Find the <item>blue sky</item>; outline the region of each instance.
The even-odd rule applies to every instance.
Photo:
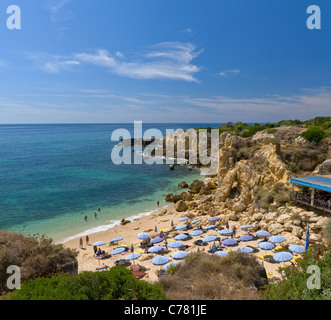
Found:
[[[279,0],[120,0],[35,0],[31,1],[15,0],[2,0],[0,6],[0,123],[91,123],[132,122],[137,119],[146,122],[260,122],[273,122],[285,119],[299,119],[304,120],[317,116],[331,116],[331,1]],[[309,30],[305,24],[309,15],[305,12],[310,4],[317,4],[322,9],[322,30]],[[7,7],[14,4],[21,8],[21,30],[10,30],[6,28]]]

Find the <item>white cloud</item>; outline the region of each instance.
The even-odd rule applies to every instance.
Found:
[[[139,79],[166,79],[181,80],[191,82],[198,82],[194,75],[202,69],[190,62],[199,55],[202,51],[196,52],[194,45],[190,43],[170,42],[156,44],[145,51],[135,55],[131,60],[125,59],[123,54],[116,53],[113,56],[108,50],[100,49],[91,53],[82,52],[74,55],[74,59],[89,64],[100,66],[113,73],[121,76]]]
[[[224,78],[237,75],[240,73],[240,70],[236,69],[232,69],[228,70],[225,70],[219,73],[219,75],[222,77],[226,77]]]
[[[74,15],[72,11],[68,10],[63,11],[62,9],[67,6],[70,2],[72,0],[47,0],[45,5],[46,9],[50,12],[50,17],[53,22],[56,22],[68,20],[73,19]]]

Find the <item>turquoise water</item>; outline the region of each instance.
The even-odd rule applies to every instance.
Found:
[[[29,234],[37,234],[49,236],[58,242],[78,235],[105,230],[119,223],[122,218],[130,218],[157,210],[157,201],[160,201],[160,206],[165,206],[164,195],[171,192],[179,192],[177,184],[184,180],[189,183],[196,179],[204,179],[198,170],[191,171],[185,166],[176,167],[173,171],[168,170],[168,165],[150,165],[143,163],[139,165],[114,165],[111,159],[111,152],[116,142],[111,141],[111,133],[118,128],[124,128],[130,131],[133,137],[133,124],[75,124],[57,125],[0,125],[0,230],[6,230]],[[189,128],[207,126],[206,124],[145,124],[142,129],[157,128],[164,134],[166,129]],[[84,220],[84,215],[88,215],[88,221]],[[94,211],[99,215],[94,218]]]

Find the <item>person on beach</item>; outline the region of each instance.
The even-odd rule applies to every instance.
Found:
[[[79,247],[82,248],[83,246],[83,240],[84,239],[80,238],[79,243]]]
[[[94,214],[95,218],[97,218],[97,213],[95,211]]]
[[[97,247],[95,245],[94,248],[93,246],[94,254],[98,253],[97,252]]]
[[[86,222],[88,218],[85,214],[84,220],[85,219]]]
[[[158,200],[157,202],[157,206],[159,207],[159,203],[160,204]]]
[[[86,245],[90,244],[89,243],[89,237],[90,236],[86,235]]]
[[[99,213],[100,212],[100,208],[98,208]]]
[[[233,234],[233,238],[236,234],[236,226],[233,226],[232,231],[233,231],[232,236]]]

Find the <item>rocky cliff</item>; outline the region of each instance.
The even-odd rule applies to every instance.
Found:
[[[319,143],[311,143],[299,135],[303,129],[290,127],[280,127],[272,134],[265,132],[260,132],[249,138],[244,138],[225,132],[220,135],[218,174],[205,181],[196,181],[189,186],[188,190],[177,195],[169,194],[165,200],[175,202],[177,210],[193,216],[218,216],[222,225],[227,221],[237,221],[241,224],[252,224],[255,231],[261,229],[269,231],[272,235],[281,234],[291,243],[304,244],[307,226],[309,222],[311,243],[323,241],[321,231],[330,215],[317,210],[299,205],[290,201],[290,179],[296,175],[323,174],[331,173],[330,159],[327,158],[330,153],[330,145],[327,139]],[[202,225],[208,223],[206,218]]]

